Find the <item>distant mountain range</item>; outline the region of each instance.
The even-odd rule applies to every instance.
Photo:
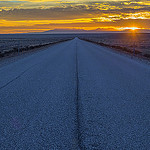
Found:
[[[110,31],[103,29],[97,28],[99,29],[94,30],[90,30],[78,29],[58,29],[50,30],[42,32],[35,32],[38,34],[72,34],[87,33],[129,33],[133,32],[138,33],[150,33],[150,30],[138,29],[134,30],[134,31],[129,29],[121,31]],[[29,33],[32,34],[34,33]]]
[[[47,34],[55,34],[53,33],[57,34],[58,32],[58,34],[61,33],[95,33],[98,31],[96,30],[91,30],[77,29],[53,29],[55,30],[50,30],[43,32],[40,33]]]

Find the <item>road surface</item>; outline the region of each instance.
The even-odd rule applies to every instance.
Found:
[[[118,149],[121,150],[149,150],[150,146],[150,67],[146,64],[132,59],[126,56],[115,53],[109,49],[90,43],[76,39],[54,45],[44,50],[25,57],[0,68],[0,149],[3,150],[50,150],[99,150],[103,149],[114,150]]]

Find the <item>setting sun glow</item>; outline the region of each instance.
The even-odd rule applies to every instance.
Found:
[[[143,29],[142,28],[134,27],[122,27],[124,28],[120,28],[120,30],[130,30],[134,31],[139,29]]]
[[[129,28],[134,31],[134,30],[139,29],[141,28],[133,27]]]

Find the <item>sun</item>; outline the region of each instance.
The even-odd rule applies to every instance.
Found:
[[[130,30],[134,31],[136,30],[141,28],[136,27],[131,27],[128,29],[132,29]]]
[[[124,27],[119,29],[124,30],[129,30],[134,31],[142,28],[134,27]]]

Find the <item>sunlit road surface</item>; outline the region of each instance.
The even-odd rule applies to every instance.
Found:
[[[114,150],[149,150],[150,146],[150,66],[144,63],[113,52],[109,49],[90,43],[76,39],[70,41],[54,45],[44,50],[33,54],[6,65],[0,68],[0,150],[76,150],[99,150],[103,149]]]

